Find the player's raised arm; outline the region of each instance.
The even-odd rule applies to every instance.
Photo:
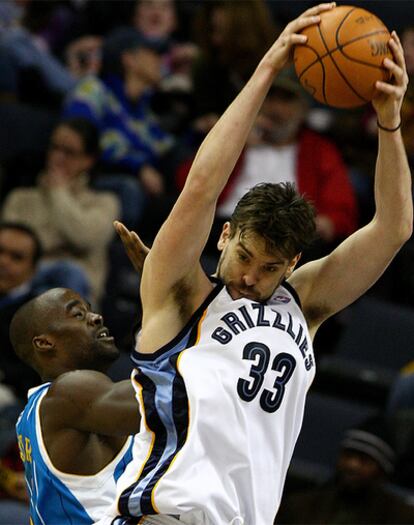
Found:
[[[202,276],[199,259],[210,231],[217,200],[230,175],[239,156],[260,107],[274,78],[287,62],[292,46],[306,41],[306,37],[298,33],[304,28],[320,21],[319,13],[332,8],[334,4],[330,3],[313,7],[288,24],[277,40],[264,56],[250,79],[204,140],[197,154],[182,192],[168,218],[157,235],[150,253],[146,260],[141,290],[143,302],[145,306],[143,325],[148,316],[161,309],[171,298],[172,291],[177,288],[177,284],[185,278],[189,311],[209,286],[206,278]]]
[[[316,328],[323,320],[351,303],[367,290],[381,275],[403,244],[408,240],[412,233],[413,209],[411,186],[411,175],[400,131],[401,117],[401,106],[408,82],[402,46],[397,35],[394,31],[389,42],[395,60],[385,59],[384,66],[391,72],[393,80],[389,83],[377,81],[376,86],[378,93],[372,102],[377,114],[379,141],[375,175],[375,215],[370,223],[353,234],[328,256],[323,259],[307,264],[294,273],[291,280],[301,297],[311,327]]]

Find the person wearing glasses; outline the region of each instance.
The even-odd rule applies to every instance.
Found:
[[[39,291],[58,286],[70,287],[95,304],[99,303],[104,289],[107,267],[107,249],[113,235],[112,221],[119,217],[120,209],[117,197],[109,192],[97,191],[90,187],[90,173],[99,156],[99,139],[97,130],[93,124],[82,118],[69,118],[58,123],[52,133],[47,153],[45,169],[39,176],[35,187],[17,188],[10,192],[5,201],[2,212],[2,219],[10,221],[18,221],[31,226],[39,237],[44,249],[44,256],[36,279]]]

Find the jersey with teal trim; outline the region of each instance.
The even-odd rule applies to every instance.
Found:
[[[265,305],[245,298],[232,300],[225,287],[218,284],[184,329],[167,345],[153,354],[132,353],[136,368],[132,378],[143,417],[140,432],[135,438],[132,461],[118,481],[118,497],[110,516],[98,523],[118,525],[146,523],[146,516],[165,515],[178,517],[180,522],[190,525],[272,525],[279,504],[287,471],[302,422],[306,395],[315,374],[314,358],[311,339],[296,293],[288,283],[282,283]]]
[[[30,511],[31,525],[90,525],[103,515],[106,507],[113,503],[116,493],[116,481],[124,470],[132,455],[132,437],[128,438],[125,444],[115,458],[99,472],[93,475],[75,475],[62,472],[54,467],[48,455],[43,438],[39,410],[41,402],[48,390],[51,383],[46,383],[35,388],[29,390],[27,403],[17,422],[16,426],[20,455],[24,463],[26,482],[30,496]]]

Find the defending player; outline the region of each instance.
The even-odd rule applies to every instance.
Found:
[[[19,309],[12,320],[10,332],[12,344],[19,357],[39,373],[44,384],[29,391],[28,402],[17,423],[17,433],[21,457],[24,463],[26,479],[30,497],[31,525],[89,525],[99,518],[115,496],[115,483],[131,457],[131,434],[138,432],[140,419],[130,380],[114,383],[104,374],[119,353],[100,315],[91,312],[90,307],[77,293],[66,289],[53,289],[32,300]]]
[[[195,524],[271,525],[278,508],[285,477],[302,421],[306,394],[315,372],[311,339],[323,321],[358,298],[377,280],[412,231],[411,177],[399,129],[401,104],[408,83],[401,43],[394,31],[390,40],[394,60],[385,60],[384,65],[392,74],[392,83],[377,82],[378,93],[373,103],[380,124],[375,186],[376,211],[373,220],[342,243],[331,255],[293,270],[314,227],[311,207],[288,185],[258,185],[240,200],[230,222],[224,226],[218,245],[222,252],[217,271],[218,280],[207,278],[198,262],[212,223],[217,199],[233,168],[261,104],[275,76],[286,63],[293,44],[306,42],[299,30],[319,21],[318,13],[333,6],[324,4],[310,9],[288,25],[260,63],[252,77],[201,145],[180,198],[157,236],[145,262],[141,287],[143,321],[139,347],[133,356],[137,367],[133,380],[144,421],[132,460],[118,484],[119,497],[110,515],[99,524],[168,523],[178,517],[180,523]]]

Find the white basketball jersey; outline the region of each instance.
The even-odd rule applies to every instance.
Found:
[[[111,517],[101,522],[116,525],[138,523],[137,518],[159,514],[179,518],[180,522],[190,525],[271,525],[277,512],[288,467],[301,426],[306,395],[315,374],[313,351],[308,329],[295,292],[286,282],[280,286],[265,305],[243,298],[234,301],[220,282],[183,330],[167,345],[153,354],[132,353],[137,368],[132,379],[143,416],[140,433],[135,438],[132,461],[117,482],[118,498]]]

